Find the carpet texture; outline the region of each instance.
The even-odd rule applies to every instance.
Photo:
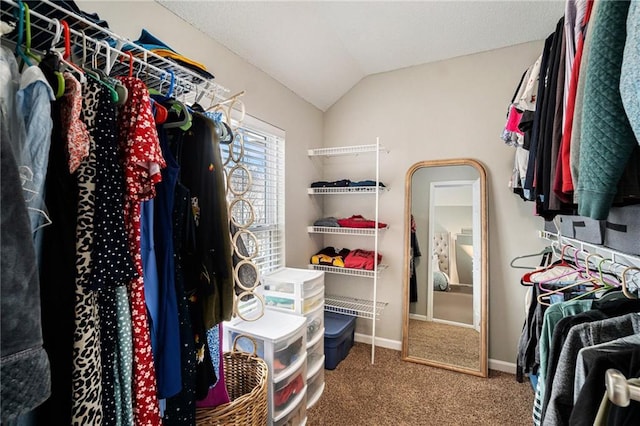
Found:
[[[457,365],[473,369],[479,369],[480,365],[479,359],[480,353],[480,335],[475,329],[428,321],[409,319],[409,355],[449,364]]]
[[[517,383],[513,375],[491,371],[490,377],[486,379],[403,361],[400,357],[400,352],[376,347],[374,366],[370,362],[371,347],[357,342],[345,360],[340,363],[335,370],[325,370],[325,389],[323,395],[313,408],[307,412],[308,426],[327,425],[366,425],[371,426],[422,425],[426,426],[461,425],[522,426],[531,424],[531,409],[533,401],[533,393],[529,383]]]

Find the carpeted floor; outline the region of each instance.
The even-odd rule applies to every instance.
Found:
[[[455,365],[476,369],[480,366],[479,359],[480,335],[475,329],[434,322],[409,319],[409,355]]]
[[[472,294],[450,291],[452,292],[434,292],[433,295],[434,299],[433,312],[433,317],[438,319],[445,320],[467,324],[473,324],[473,296]]]
[[[531,409],[533,402],[533,393],[529,383],[516,383],[515,376],[504,373],[491,371],[490,377],[486,379],[403,361],[400,358],[400,352],[376,347],[375,365],[370,364],[371,347],[357,342],[345,360],[340,363],[335,370],[325,370],[325,392],[317,404],[307,412],[309,426],[325,425],[374,426],[437,426],[456,425],[525,426],[531,424]]]

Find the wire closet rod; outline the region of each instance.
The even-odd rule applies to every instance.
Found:
[[[603,272],[609,272],[625,280],[629,290],[636,293],[640,292],[640,257],[617,251],[604,246],[588,243],[578,240],[562,236],[561,234],[544,231],[540,231],[540,237],[548,240],[558,245],[554,248],[559,252],[563,252],[567,255],[572,257],[581,256],[585,262],[588,258],[590,262],[596,257],[595,261],[593,265],[602,269]]]
[[[115,74],[122,74],[129,69],[129,61],[133,59],[139,74],[142,70],[142,77],[151,77],[158,81],[151,86],[157,88],[165,84],[169,85],[173,79],[176,95],[183,95],[190,94],[197,102],[204,96],[208,96],[211,105],[226,101],[224,95],[230,91],[221,85],[194,72],[174,62],[169,61],[164,58],[101,26],[64,8],[49,0],[44,0],[39,3],[47,5],[66,15],[70,25],[69,29],[76,43],[86,40],[88,54],[94,55],[96,47],[100,56],[105,60],[109,58],[108,68],[112,68]],[[31,22],[32,27],[49,34],[53,37],[57,19],[41,14],[35,6],[30,10]],[[12,0],[2,0],[2,4],[7,4],[19,10],[19,4]],[[32,47],[42,52],[46,52],[50,46],[41,45]],[[3,19],[11,13],[4,6],[2,12]],[[87,33],[88,32],[103,34],[103,38],[99,39]],[[105,39],[113,39],[116,43],[116,47],[109,45]],[[130,51],[121,50],[126,44]],[[75,29],[73,24],[77,24],[82,30]],[[119,57],[123,59],[123,63],[118,62]]]

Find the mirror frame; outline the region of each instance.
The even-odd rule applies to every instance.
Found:
[[[411,166],[407,172],[405,182],[404,253],[403,297],[403,312],[402,345],[401,357],[403,361],[408,361],[482,377],[488,377],[488,229],[487,176],[485,167],[477,160],[466,158],[458,159],[434,160],[418,162]],[[447,166],[470,166],[476,169],[480,179],[481,245],[481,288],[480,295],[481,299],[480,344],[480,363],[479,370],[436,361],[409,355],[408,340],[410,302],[409,304],[410,258],[410,229],[412,204],[411,199],[411,190],[413,174],[419,169],[427,167],[444,167]]]

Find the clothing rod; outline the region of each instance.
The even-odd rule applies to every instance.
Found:
[[[603,272],[609,272],[623,279],[623,273],[631,266],[640,266],[640,257],[621,252],[599,245],[588,243],[546,231],[540,231],[540,237],[560,245],[555,249],[561,252],[564,249],[565,254],[570,257],[581,256],[581,260],[586,260],[587,256],[592,253],[602,256],[589,259],[597,261],[591,264],[596,268],[601,267]],[[640,291],[640,270],[629,271],[625,274],[627,286],[630,291],[635,292]],[[587,250],[588,247],[591,251]]]
[[[149,76],[158,81],[152,87],[157,88],[163,80],[167,86],[171,78],[170,73],[174,74],[174,85],[178,90],[178,95],[190,94],[193,100],[206,96],[210,99],[210,103],[225,101],[224,95],[230,90],[174,62],[169,61],[154,53],[137,45],[105,28],[101,27],[69,10],[65,9],[51,1],[45,0],[39,3],[48,5],[67,16],[63,18],[70,24],[70,33],[75,44],[85,39],[88,45],[88,54],[93,54],[96,46],[100,46],[100,58],[105,62],[107,56],[105,52],[106,39],[110,38],[116,42],[116,47],[108,46],[110,57],[110,64],[113,74],[127,74],[129,66],[129,55],[121,49],[125,44],[130,46],[137,73],[139,77]],[[31,27],[53,36],[55,22],[54,19],[39,12],[37,6],[30,10],[31,22]],[[33,50],[44,52],[50,49],[51,37],[46,44],[42,42],[37,46],[32,46]],[[2,7],[2,13],[3,21],[6,17],[11,21],[15,20],[8,8]],[[12,0],[0,0],[16,9],[20,6]],[[95,38],[94,34],[101,34],[105,40]],[[82,31],[72,25],[81,23]],[[117,61],[119,57],[126,58],[123,62]],[[92,33],[87,35],[87,30]]]

